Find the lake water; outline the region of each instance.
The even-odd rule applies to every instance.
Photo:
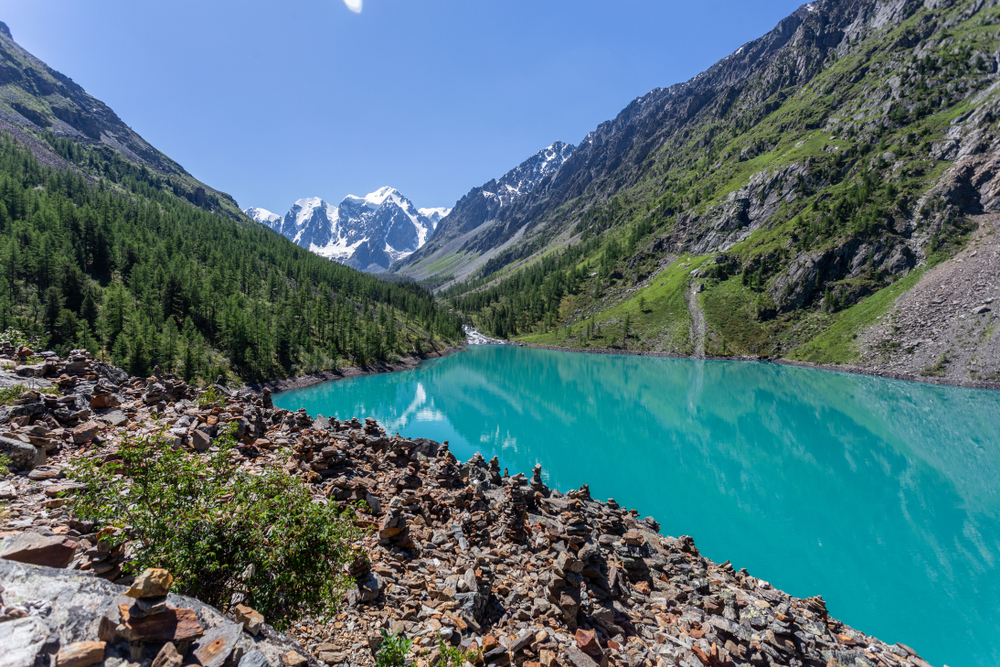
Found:
[[[768,364],[577,354],[511,347],[485,346],[423,364],[415,370],[332,382],[274,396],[279,407],[339,418],[374,417],[391,433],[449,441],[453,453],[464,461],[478,450],[488,459],[496,454],[513,475],[541,463],[548,486],[565,491],[588,482],[594,498],[615,498],[621,505],[655,517],[666,535],[692,535],[702,554],[718,562],[729,561],[795,596],[823,595],[833,616],[888,643],[905,642],[936,666],[968,667],[1000,663],[1000,392],[941,387]]]

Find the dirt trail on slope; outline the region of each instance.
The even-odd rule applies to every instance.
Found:
[[[705,357],[707,330],[707,325],[705,317],[698,300],[698,284],[693,278],[689,283],[687,293],[687,299],[688,309],[691,320],[691,327],[692,357],[701,359]]]
[[[998,327],[1000,304],[1000,215],[990,214],[974,218],[980,225],[963,252],[926,273],[915,287],[898,297],[894,308],[876,324],[858,336],[862,365],[880,370],[959,380],[1000,380],[1000,332]]]

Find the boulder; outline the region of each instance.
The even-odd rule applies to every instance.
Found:
[[[24,533],[8,540],[0,553],[0,559],[29,564],[55,568],[65,568],[71,563],[76,553],[77,543],[72,540],[62,536],[45,536],[34,533]]]
[[[89,421],[71,430],[72,439],[75,444],[81,444],[92,441],[96,437],[100,430],[100,425],[91,421]]]
[[[39,617],[25,617],[0,623],[0,644],[3,648],[3,667],[34,667],[38,664],[48,664],[50,660],[49,656],[56,652],[59,642],[49,624]]]
[[[43,658],[37,664],[51,664],[51,659],[60,649],[74,643],[99,639],[107,642],[104,664],[111,664],[112,658],[130,662],[130,647],[126,640],[117,636],[116,627],[123,618],[120,614],[120,605],[128,608],[133,599],[125,595],[126,588],[95,577],[76,572],[34,566],[0,559],[0,579],[3,583],[5,601],[21,599],[46,600],[53,610],[44,618],[34,616],[0,623],[0,663],[5,667],[36,667],[35,657]],[[189,597],[169,595],[169,607],[189,611],[202,628],[206,638],[220,628],[234,628],[238,637],[232,652],[232,664],[250,667],[277,667],[282,664],[281,656],[291,652],[308,655],[307,650],[287,636],[271,631],[256,638],[250,636],[218,610]],[[196,664],[193,654],[195,645],[185,649],[183,664]],[[319,662],[309,658],[306,663],[311,667],[320,667]],[[146,659],[158,657],[158,646]],[[175,667],[165,661],[160,667]],[[246,660],[254,652],[260,657]],[[102,620],[107,627],[102,634]]]
[[[0,455],[7,457],[11,462],[10,466],[15,472],[22,471],[29,471],[39,465],[43,464],[45,460],[45,455],[44,448],[37,448],[31,444],[8,438],[0,437]]]

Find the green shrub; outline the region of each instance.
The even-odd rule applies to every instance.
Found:
[[[197,397],[196,404],[200,407],[206,407],[210,405],[218,404],[224,407],[226,403],[226,397],[214,387],[210,387]]]
[[[12,461],[7,457],[0,454],[0,475],[5,475],[9,473],[9,467]]]
[[[27,390],[25,386],[21,384],[18,384],[0,388],[0,406],[12,404],[23,392]]]
[[[378,650],[376,657],[376,667],[403,667],[412,645],[412,640],[408,639],[400,633],[388,633],[382,629],[382,642]]]
[[[119,449],[121,460],[100,465],[91,459],[79,461],[72,476],[87,485],[79,494],[73,510],[82,518],[116,530],[109,538],[112,547],[129,541],[126,571],[136,573],[148,567],[166,567],[175,577],[175,590],[225,610],[242,599],[262,613],[272,625],[282,629],[305,614],[327,615],[334,612],[348,582],[343,567],[357,555],[352,543],[361,537],[350,510],[340,510],[336,505],[314,502],[305,483],[277,467],[256,476],[237,468],[231,435],[219,439],[220,451],[206,457],[173,448],[160,436],[126,440]]]
[[[436,664],[440,667],[461,667],[467,663],[476,664],[478,655],[481,651],[477,650],[464,651],[459,647],[454,647],[447,644],[441,639],[439,639],[439,647],[440,657]]]

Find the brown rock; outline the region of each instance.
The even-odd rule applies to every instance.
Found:
[[[76,553],[77,543],[70,539],[59,536],[44,536],[34,533],[24,533],[14,538],[0,556],[4,559],[29,564],[57,568],[65,568],[71,563]]]
[[[82,444],[93,440],[99,432],[101,427],[94,422],[89,421],[71,430],[71,434],[74,444]]]
[[[575,634],[576,643],[580,649],[589,654],[596,654],[602,652],[599,645],[594,631],[582,629],[578,629]]]
[[[286,667],[302,667],[308,664],[308,659],[294,651],[290,651],[281,656],[282,664]]]
[[[138,577],[126,593],[129,597],[136,598],[144,598],[159,597],[167,595],[173,582],[173,577],[167,570],[156,568],[149,568]]]
[[[642,535],[637,531],[628,531],[622,536],[622,540],[626,545],[635,546],[641,546],[645,541]]]
[[[139,618],[129,617],[129,605],[121,604],[119,608],[122,620],[118,633],[125,639],[132,642],[157,641],[164,642],[179,642],[190,641],[203,635],[203,630],[194,611],[190,609],[178,609],[169,606],[165,612]]]
[[[235,620],[239,623],[253,636],[257,636],[264,623],[264,619],[263,615],[248,606],[238,604],[235,608]]]
[[[76,642],[61,649],[57,654],[55,660],[55,667],[88,667],[103,662],[106,644],[102,641],[95,642]]]
[[[172,642],[167,642],[161,649],[152,663],[151,667],[180,667],[183,663],[183,656],[177,650],[175,646]]]
[[[120,400],[113,394],[107,393],[109,394],[96,394],[91,397],[90,402],[90,407],[92,410],[113,408],[120,405]]]

